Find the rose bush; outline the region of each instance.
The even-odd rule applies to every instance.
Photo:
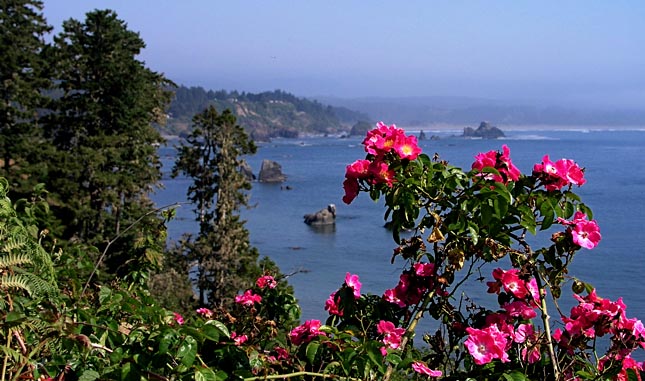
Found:
[[[592,286],[568,274],[568,267],[580,250],[595,249],[603,237],[591,211],[573,191],[586,183],[583,168],[570,159],[551,160],[548,155],[535,164],[530,174],[524,174],[513,164],[509,147],[476,154],[472,165],[467,171],[450,165],[436,154],[431,157],[422,153],[414,137],[393,125],[378,124],[363,141],[366,156],[346,166],[343,201],[349,204],[362,193],[385,201],[385,217],[392,229],[395,246],[390,260],[403,268],[397,283],[380,295],[362,294],[359,275],[347,273],[342,285],[325,301],[326,321],[310,320],[298,325],[299,309],[293,296],[278,287],[274,274],[263,274],[252,289],[240,291],[233,311],[212,310],[205,305],[184,316],[155,305],[146,292],[121,285],[100,288],[94,298],[76,300],[73,284],[62,287],[66,291],[49,303],[31,302],[42,310],[56,310],[45,340],[20,329],[2,337],[19,337],[25,349],[3,346],[16,359],[4,363],[13,378],[28,374],[35,377],[74,374],[83,379],[181,379],[212,380],[315,379],[336,378],[352,380],[429,379],[460,380],[641,380],[643,367],[634,351],[645,349],[645,328],[640,320],[628,317],[624,301],[601,298]],[[573,306],[568,313],[560,310],[558,301],[570,295],[562,290],[571,283]],[[482,306],[465,293],[466,285],[490,296]],[[417,333],[420,319],[432,319],[435,332]],[[3,318],[20,319],[16,312]],[[28,350],[42,347],[46,341],[48,350]]]

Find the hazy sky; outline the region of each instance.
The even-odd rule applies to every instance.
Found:
[[[71,17],[82,20],[87,11],[107,8],[115,10],[131,29],[140,33],[147,46],[141,57],[152,70],[162,72],[177,83],[215,89],[254,91],[282,89],[301,96],[329,95],[342,97],[451,95],[479,97],[527,102],[549,99],[567,103],[645,108],[645,1],[595,1],[591,0],[541,1],[436,1],[302,0],[298,1],[244,0],[218,1],[214,0],[154,1],[45,0],[45,16],[58,32],[63,21]]]

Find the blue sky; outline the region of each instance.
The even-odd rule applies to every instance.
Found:
[[[282,89],[301,96],[379,97],[426,96],[470,96],[520,102],[636,108],[645,109],[645,1],[550,1],[406,1],[310,0],[290,1],[250,0],[225,1],[201,0],[172,1],[112,0],[45,0],[45,17],[59,31],[63,20],[70,18],[83,19],[87,10],[108,8],[115,10],[131,29],[140,33],[147,46],[141,57],[151,69],[161,72],[177,83],[215,89],[258,91]]]

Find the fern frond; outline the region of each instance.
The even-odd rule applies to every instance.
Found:
[[[0,248],[1,252],[9,253],[15,250],[18,250],[22,248],[26,245],[27,239],[24,235],[13,235],[7,238]]]
[[[15,212],[12,207],[12,204],[9,198],[5,197],[0,197],[0,217],[9,217],[15,215]]]
[[[53,263],[50,255],[37,241],[33,240],[29,240],[26,251],[31,254],[31,258],[36,269],[35,269],[34,273],[47,280],[48,281],[53,282],[55,278],[55,272]]]
[[[57,293],[58,289],[54,283],[47,280],[39,276],[18,268],[14,270],[15,274],[20,276],[27,280],[30,289],[34,295],[53,295]]]
[[[31,283],[29,278],[23,274],[3,274],[0,278],[0,288],[5,289],[16,289],[26,291],[31,297],[33,294],[32,290],[29,284]]]
[[[13,362],[18,364],[27,362],[28,361],[27,357],[26,357],[16,350],[15,350],[4,345],[0,345],[0,352],[4,353],[4,356],[9,356],[9,357]]]
[[[18,215],[10,199],[6,197],[8,186],[7,180],[0,177],[0,275],[0,288],[7,290],[20,290],[26,292],[29,296],[53,294],[57,289],[55,282],[55,272],[51,257],[40,244],[38,240],[38,230],[36,226],[27,224],[25,219]]]
[[[33,264],[33,262],[29,255],[24,253],[16,254],[11,253],[6,255],[0,255],[0,269],[7,269],[14,266],[20,266],[28,264]]]

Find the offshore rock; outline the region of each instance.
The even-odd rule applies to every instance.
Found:
[[[336,208],[334,204],[329,204],[326,209],[323,209],[313,214],[308,214],[304,215],[304,222],[309,225],[326,225],[335,224],[336,212]]]
[[[465,127],[462,137],[474,137],[488,139],[495,139],[506,136],[498,127],[490,125],[490,123],[483,121],[476,130],[470,127]]]
[[[283,182],[286,180],[286,176],[282,173],[282,169],[280,164],[274,161],[264,159],[262,162],[261,169],[259,175],[259,182],[273,183],[278,182]]]
[[[242,162],[239,168],[240,173],[244,175],[247,180],[247,181],[251,182],[255,180],[256,178],[250,166],[246,161]]]

